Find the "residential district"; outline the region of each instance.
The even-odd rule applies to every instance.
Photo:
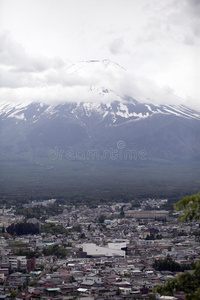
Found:
[[[181,272],[190,272],[192,265],[200,260],[199,223],[195,222],[181,224],[177,219],[177,215],[172,212],[161,210],[162,206],[167,200],[155,200],[149,199],[140,203],[140,207],[134,209],[130,203],[119,203],[108,205],[100,205],[94,209],[86,206],[77,207],[73,206],[64,208],[61,213],[53,216],[47,214],[39,218],[28,218],[16,213],[16,207],[4,208],[0,209],[0,224],[2,232],[0,236],[0,299],[82,299],[86,300],[121,299],[184,299],[184,292],[177,293],[170,297],[152,293],[153,288],[165,283],[169,278],[173,278]],[[9,233],[13,224],[25,223],[36,225],[38,232],[30,234]],[[57,201],[53,199],[48,201],[38,202],[34,201],[22,207],[28,209],[35,207],[48,207]],[[173,262],[168,269],[167,262]],[[163,262],[160,266],[157,262]]]

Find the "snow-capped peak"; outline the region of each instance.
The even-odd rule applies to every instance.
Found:
[[[13,118],[24,121],[28,120],[35,123],[38,118],[55,118],[59,116],[62,116],[66,118],[70,118],[74,116],[78,119],[85,115],[88,118],[94,115],[99,116],[98,119],[100,120],[110,116],[112,120],[111,124],[120,124],[125,123],[128,121],[135,121],[150,117],[158,114],[173,115],[184,118],[200,120],[200,113],[182,105],[164,105],[142,104],[133,99],[122,99],[112,92],[100,90],[97,92],[110,95],[117,100],[106,103],[92,102],[69,103],[58,105],[48,105],[41,103],[35,103],[27,105],[4,104],[0,106],[0,115],[2,119]]]

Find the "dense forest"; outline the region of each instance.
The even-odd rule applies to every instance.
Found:
[[[170,203],[175,203],[186,195],[197,193],[199,189],[199,184],[197,180],[199,176],[199,165],[185,165],[174,163],[167,163],[160,164],[155,162],[151,163],[130,165],[127,161],[126,165],[119,161],[114,165],[103,162],[89,161],[81,161],[74,164],[61,160],[59,168],[55,165],[53,169],[46,161],[38,160],[37,164],[24,163],[20,160],[0,162],[1,173],[0,178],[0,206],[5,205],[7,206],[24,204],[34,200],[45,200],[54,198],[57,199],[59,204],[70,205],[78,205],[86,204],[92,207],[100,204],[116,202],[130,202],[137,199],[158,198],[168,198]]]

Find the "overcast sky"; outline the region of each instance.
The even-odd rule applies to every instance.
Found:
[[[95,85],[115,90],[121,97],[128,93],[141,99],[156,97],[157,103],[174,103],[180,96],[182,102],[191,107],[200,109],[200,14],[200,0],[0,0],[0,95],[1,101],[29,101],[40,100],[53,101],[75,100],[81,94],[85,96],[86,101],[88,87]],[[74,63],[90,60],[103,60],[108,59],[119,64],[127,70],[120,72],[111,66],[105,70],[106,75],[101,70],[97,77],[98,67],[91,69],[85,68],[78,78],[68,73],[67,67]]]

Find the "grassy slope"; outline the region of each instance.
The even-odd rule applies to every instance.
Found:
[[[200,189],[200,165],[180,164],[152,161],[137,162],[133,161],[129,162],[95,161],[88,160],[84,161],[54,160],[50,160],[44,156],[43,158],[34,158],[27,157],[4,160],[0,161],[1,176],[0,177],[0,197],[4,199],[23,198],[69,197],[78,198],[82,197],[92,199],[99,198],[106,199],[119,200],[125,198],[143,197],[152,196],[157,197],[161,196],[166,197],[195,193]]]

